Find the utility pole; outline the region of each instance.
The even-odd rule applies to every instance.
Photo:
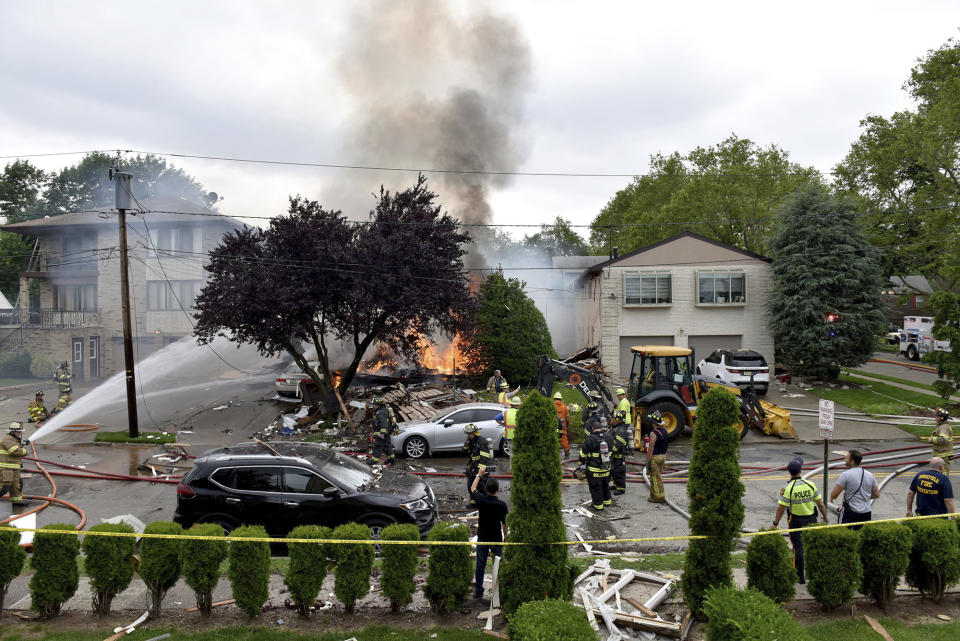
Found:
[[[128,252],[126,228],[126,210],[131,209],[131,184],[132,174],[121,172],[111,170],[111,178],[116,181],[116,208],[119,213],[119,236],[121,267],[121,285],[125,375],[128,412],[128,428],[130,438],[139,437],[135,376],[135,364],[132,340],[132,329],[130,313],[129,281],[128,274]]]

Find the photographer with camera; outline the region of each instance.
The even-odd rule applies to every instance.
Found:
[[[504,541],[507,534],[507,526],[505,521],[508,510],[506,503],[496,497],[499,487],[497,479],[488,478],[489,470],[484,467],[474,478],[471,485],[471,496],[478,508],[478,520],[477,543],[494,543]],[[476,562],[474,600],[482,605],[489,605],[482,602],[484,590],[483,584],[485,568],[489,555],[502,556],[502,545],[482,545],[478,544],[476,548]],[[477,489],[483,481],[483,490]]]

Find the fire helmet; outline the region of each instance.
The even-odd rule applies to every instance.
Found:
[[[936,408],[935,413],[937,419],[948,420],[950,416],[949,412],[943,408]]]
[[[617,410],[613,412],[613,417],[620,420],[625,422],[626,416],[626,412],[622,410]]]
[[[468,435],[470,434],[479,433],[479,429],[476,425],[472,423],[467,423],[463,428],[463,432]]]
[[[38,390],[35,395],[38,399],[39,398],[44,396],[44,392],[42,390]]]
[[[15,432],[22,431],[23,427],[22,428],[22,423],[18,422],[15,421],[10,424],[9,427],[8,431],[12,433],[13,432]]]
[[[647,417],[650,422],[655,425],[662,426],[665,424],[662,414],[659,410],[653,410],[647,414]]]
[[[591,399],[587,404],[588,411],[589,410],[594,410],[598,408],[598,404],[593,400]]]

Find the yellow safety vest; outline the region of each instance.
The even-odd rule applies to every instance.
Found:
[[[625,417],[624,422],[628,425],[632,424],[631,407],[629,400],[626,398],[620,401],[616,409],[625,413]]]
[[[514,438],[515,431],[517,424],[517,414],[518,410],[510,408],[504,414],[505,431],[504,429],[505,438],[510,439]]]
[[[801,479],[794,479],[785,487],[783,493],[779,498],[778,503],[788,508],[789,513],[798,516],[809,516],[814,514],[816,510],[816,501],[821,499],[821,494],[814,483]]]
[[[509,392],[503,391],[498,394],[497,400],[499,404],[510,406],[508,395],[509,397]]]

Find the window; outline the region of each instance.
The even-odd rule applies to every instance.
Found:
[[[211,480],[225,487],[233,487],[233,468],[220,468],[211,475]]]
[[[62,270],[97,270],[97,234],[72,234],[63,238],[63,255],[57,259],[51,261],[51,268]]]
[[[181,281],[147,281],[147,307],[149,311],[181,310],[181,304],[184,309],[192,309],[200,286],[200,281],[185,280]]]
[[[667,272],[644,272],[640,273],[624,273],[624,295],[626,305],[669,305],[672,301],[671,273]]]
[[[741,271],[703,271],[698,273],[698,303],[703,304],[742,304],[746,302],[745,274]]]
[[[237,490],[257,492],[279,492],[281,487],[280,478],[280,468],[270,467],[250,467],[246,468],[236,468],[232,486]]]
[[[293,493],[314,494],[321,494],[326,488],[331,487],[330,483],[316,474],[301,468],[284,468],[284,491]]]
[[[55,285],[53,289],[54,293],[54,309],[58,311],[93,311],[97,309],[97,285]]]
[[[152,230],[153,241],[156,249],[174,253],[183,252],[187,254],[199,251],[199,247],[195,246],[195,239],[199,241],[199,234],[195,234],[194,227],[168,227]]]
[[[453,421],[453,424],[465,424],[470,423],[476,420],[475,418],[476,414],[475,410],[470,409],[454,413],[448,416],[445,420],[449,419]]]
[[[500,414],[502,410],[490,409],[478,409],[475,410],[477,414],[474,420],[478,422],[495,420],[496,416]]]

